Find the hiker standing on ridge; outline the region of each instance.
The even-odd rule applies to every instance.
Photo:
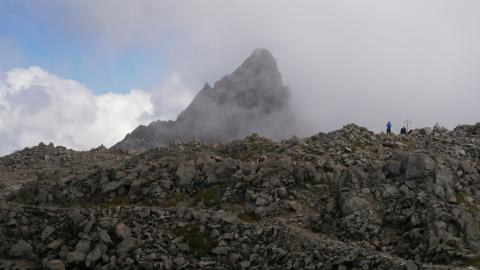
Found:
[[[387,130],[387,134],[391,134],[391,131],[392,125],[390,121],[388,121],[387,125],[386,123]]]

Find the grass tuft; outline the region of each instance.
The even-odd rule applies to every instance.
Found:
[[[212,207],[216,205],[218,201],[219,191],[215,188],[207,188],[209,189],[202,190],[197,192],[194,197],[191,203],[192,208],[193,207],[197,206],[199,202],[201,202],[207,207]]]
[[[185,227],[179,228],[175,231],[176,234],[183,237],[183,242],[187,244],[193,253],[198,256],[203,256],[207,255],[210,251],[212,247],[212,243],[208,239],[205,233],[201,232],[199,226],[195,224],[187,224]]]
[[[251,223],[254,222],[254,219],[252,215],[248,213],[243,212],[245,213],[240,214],[239,216],[240,220],[241,220],[247,223]]]
[[[159,205],[160,207],[165,208],[174,207],[180,202],[184,200],[186,196],[186,194],[181,192],[177,192],[171,197],[166,200]]]
[[[108,201],[101,204],[99,206],[103,208],[114,208],[118,206],[127,205],[131,204],[131,203],[127,196],[115,196]]]

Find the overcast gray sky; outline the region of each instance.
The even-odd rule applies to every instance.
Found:
[[[115,136],[105,140],[102,134],[112,128],[94,134],[97,139],[65,143],[78,148],[85,148],[101,143],[110,144],[133,126],[159,118],[173,118],[206,81],[212,83],[235,68],[257,47],[268,48],[277,59],[286,84],[290,87],[294,106],[298,113],[311,123],[311,132],[332,130],[353,122],[379,132],[388,120],[393,122],[394,130],[400,129],[404,119],[410,119],[415,127],[431,126],[437,122],[451,129],[459,123],[474,123],[480,120],[480,0],[404,0],[392,1],[380,0],[284,1],[280,0],[208,1],[126,1],[121,0],[85,1],[26,1],[23,7],[28,15],[48,26],[51,33],[81,42],[88,41],[92,49],[114,58],[127,52],[158,59],[158,73],[148,73],[158,77],[158,85],[134,94],[116,89],[107,90],[126,103],[133,96],[140,106],[154,106],[146,111],[131,109],[137,113]],[[21,59],[25,68],[25,60],[15,46],[19,42],[4,34],[4,44],[0,44],[0,57],[4,48],[15,52],[15,59]],[[182,101],[169,108],[168,97],[179,100],[176,95],[179,90]],[[12,144],[22,145],[32,143],[35,138],[18,142],[10,135]],[[94,101],[103,95],[86,89]],[[97,57],[83,60],[95,66]],[[108,111],[108,123],[115,116],[114,111]],[[93,119],[92,129],[104,123]],[[4,117],[4,133],[8,118]],[[69,78],[82,83],[81,78]],[[51,130],[41,134],[56,134]],[[49,135],[42,135],[47,141]],[[75,134],[65,134],[64,138]]]

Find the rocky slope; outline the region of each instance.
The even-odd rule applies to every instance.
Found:
[[[142,151],[161,146],[165,146],[177,139],[186,140],[195,138],[203,141],[216,142],[242,138],[255,132],[270,138],[285,138],[292,134],[294,122],[289,109],[289,89],[283,85],[281,75],[278,70],[276,61],[270,52],[264,49],[256,49],[233,73],[222,78],[212,87],[207,83],[190,104],[178,117],[176,121],[156,121],[146,126],[140,126],[113,147],[119,149],[133,149]]]
[[[375,134],[351,123],[340,130],[303,139],[293,138],[279,143],[255,135],[225,144],[208,144],[195,141],[180,143],[135,154],[120,150],[100,148],[85,152],[77,152],[50,145],[42,145],[0,158],[0,176],[4,195],[0,203],[0,269],[202,269],[476,269],[480,264],[480,123],[473,126],[461,126],[452,131],[423,129],[406,136]]]

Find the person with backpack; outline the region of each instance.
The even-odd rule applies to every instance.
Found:
[[[405,135],[407,135],[407,129],[404,127],[402,127],[400,131],[400,134]]]

